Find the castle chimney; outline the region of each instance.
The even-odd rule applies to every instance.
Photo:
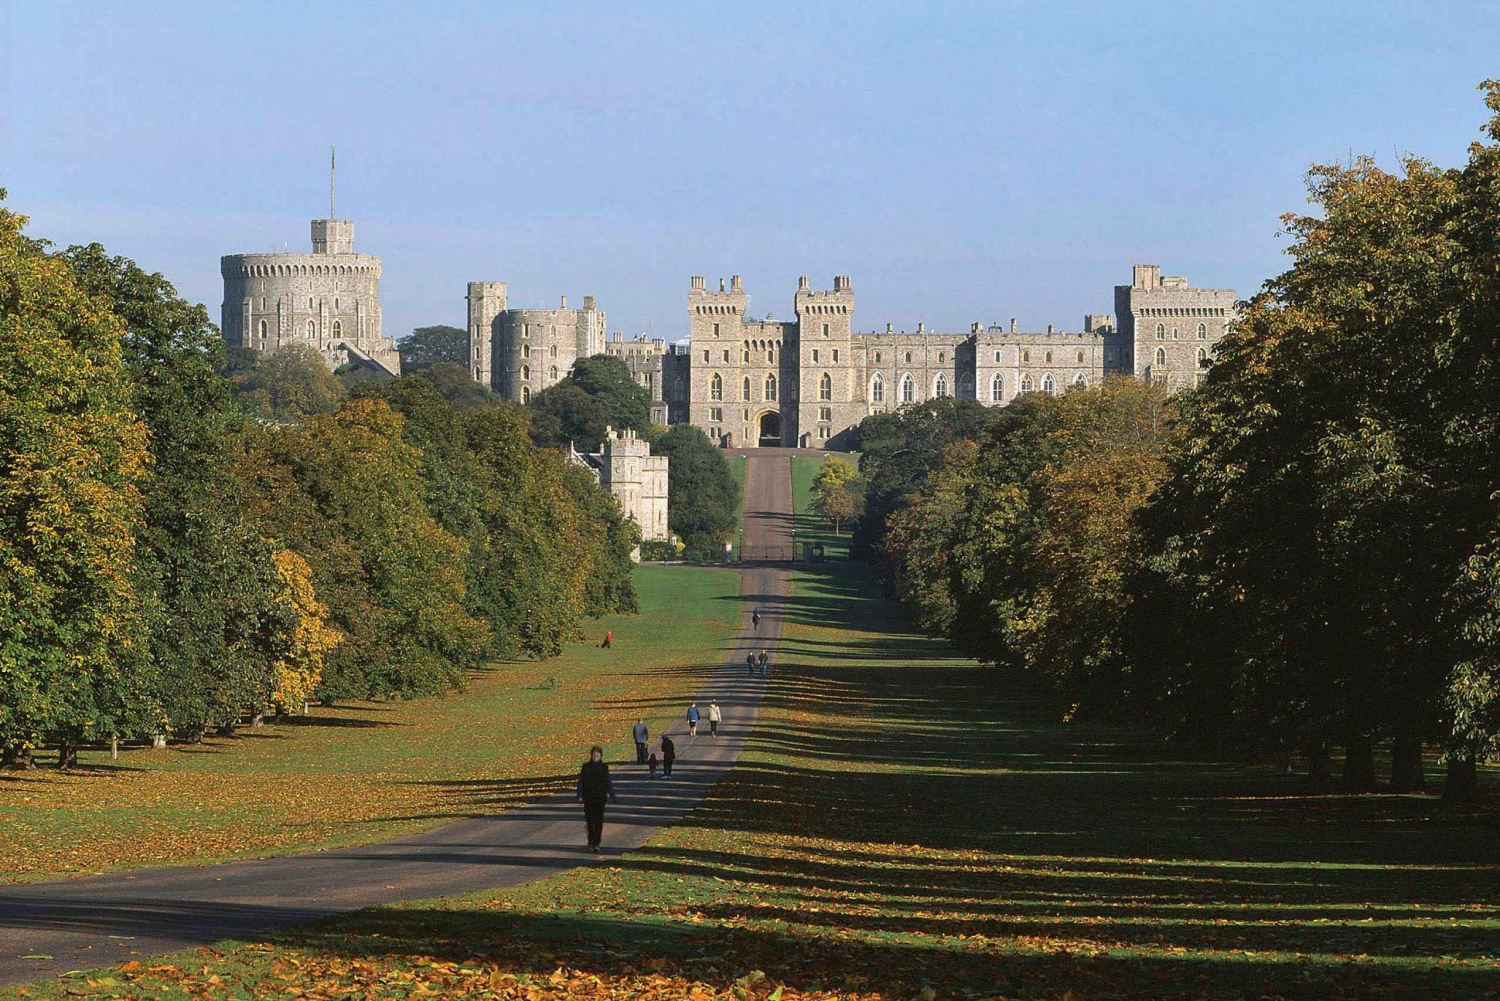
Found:
[[[701,291],[705,290],[706,279],[702,276],[690,276],[690,285],[691,289]]]
[[[623,332],[619,331],[615,331],[613,336],[614,342],[619,343],[623,341]]]
[[[1046,332],[1049,336],[1054,333],[1054,328],[1053,324],[1048,324],[1046,328]]]
[[[1009,325],[1009,332],[1013,334],[1017,332],[1017,318],[1010,318]]]
[[[893,323],[888,322],[886,326],[886,333],[893,333]]]
[[[809,276],[805,275],[799,276],[799,291],[809,291]]]
[[[567,296],[565,294],[561,296],[561,303],[560,308],[564,309],[568,308]]]
[[[719,280],[719,292],[723,293],[725,290],[725,286],[724,279],[721,277]]]
[[[924,333],[924,323],[921,321],[919,321],[917,329],[918,334]]]
[[[976,334],[980,333],[981,329],[981,325],[980,322],[973,322],[971,325],[971,333]]]
[[[733,275],[731,278],[731,291],[741,291],[741,276],[737,275]]]
[[[596,310],[597,306],[596,297],[592,295],[585,295],[583,301],[583,309],[590,311]]]

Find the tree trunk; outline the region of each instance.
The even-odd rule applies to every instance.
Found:
[[[263,727],[265,723],[265,718],[263,713],[257,713],[252,717],[251,724],[251,728],[256,728]]]
[[[61,770],[68,770],[77,766],[77,744],[72,742],[66,742],[59,745],[57,768]]]
[[[1331,751],[1328,745],[1320,742],[1309,746],[1305,752],[1311,781],[1316,784],[1325,784],[1331,781],[1332,771],[1332,764]]]
[[[15,770],[29,770],[34,768],[33,749],[28,746],[13,746],[5,749],[3,759],[4,767]]]
[[[1410,735],[1399,735],[1393,741],[1390,785],[1391,791],[1403,793],[1423,791],[1427,788],[1422,762],[1422,742],[1420,736]]]
[[[1447,761],[1447,778],[1443,793],[1444,801],[1452,803],[1473,803],[1478,797],[1477,772],[1475,760],[1471,755],[1458,756],[1450,755]]]
[[[1376,787],[1376,781],[1373,756],[1373,742],[1367,738],[1356,738],[1347,742],[1343,770],[1343,783],[1349,790],[1362,793],[1373,791]]]
[[[157,734],[152,736],[152,749],[165,749],[167,746],[167,738],[165,734]]]

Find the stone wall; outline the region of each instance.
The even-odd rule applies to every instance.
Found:
[[[1120,322],[1118,342],[1130,351],[1130,361],[1120,367],[1143,379],[1175,389],[1196,386],[1211,363],[1218,343],[1236,316],[1236,296],[1233,289],[1192,288],[1183,276],[1162,276],[1158,265],[1135,265],[1131,284],[1115,287],[1116,312]]]

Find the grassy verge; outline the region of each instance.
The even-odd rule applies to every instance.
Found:
[[[799,547],[803,541],[823,544],[826,557],[833,559],[847,559],[849,546],[849,526],[843,526],[841,534],[835,534],[826,521],[811,512],[811,491],[813,480],[825,459],[811,456],[792,456],[791,463],[794,521]],[[858,456],[833,456],[840,461],[846,461],[857,468]]]
[[[745,513],[744,494],[747,459],[741,455],[727,458],[730,472],[739,488],[739,503],[737,513],[736,547],[742,538],[745,524]],[[735,558],[739,558],[739,552],[736,548]]]
[[[467,692],[440,698],[319,708],[307,717],[162,751],[128,750],[115,762],[105,753],[84,754],[78,772],[0,773],[0,882],[40,879],[151,864],[201,862],[371,842],[525,802],[564,786],[583,748],[594,742],[625,749],[636,712],[675,718],[675,697],[723,659],[723,648],[739,624],[739,574],[711,569],[642,567],[635,572],[643,614],[610,617],[588,624],[589,639],[551,660],[498,665],[474,676]],[[606,629],[614,633],[611,651],[596,645]]]
[[[835,564],[829,574],[801,574],[786,609],[787,634],[756,733],[739,765],[684,822],[628,855],[523,887],[371,910],[283,935],[276,940],[113,974],[115,989],[162,997],[196,996],[211,975],[226,998],[305,988],[327,996],[405,997],[427,991],[454,997],[719,997],[750,1001],[803,998],[1338,998],[1487,996],[1500,978],[1500,869],[1493,852],[1494,815],[1443,815],[1429,797],[1309,795],[1293,780],[1254,770],[1168,757],[1133,733],[1061,722],[1019,679],[955,659],[942,645],[907,631],[858,565]],[[46,985],[32,996],[61,996],[59,985]],[[75,982],[76,996],[108,996]]]

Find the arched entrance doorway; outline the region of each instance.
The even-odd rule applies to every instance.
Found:
[[[758,428],[759,432],[758,443],[759,447],[775,447],[781,445],[782,429],[781,415],[776,411],[769,410],[762,413],[758,419]]]

